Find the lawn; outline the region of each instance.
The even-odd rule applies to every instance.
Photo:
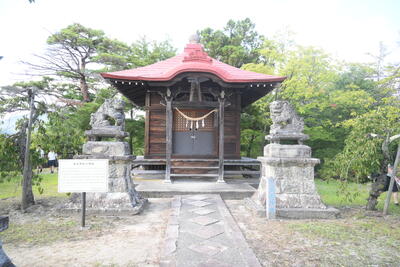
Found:
[[[364,184],[348,183],[346,191],[353,195],[350,199],[345,197],[340,191],[341,183],[335,180],[324,181],[319,179],[315,179],[317,189],[324,203],[328,205],[337,207],[352,206],[365,206],[367,202],[368,195],[370,188],[370,184]],[[392,199],[389,208],[389,214],[395,214],[400,215],[400,207],[394,205]],[[387,193],[384,193],[379,197],[377,207],[382,212]]]
[[[57,187],[58,183],[57,178],[57,173],[45,173],[40,175],[41,179],[42,177],[41,185],[44,189],[43,194],[40,194],[37,186],[33,186],[33,192],[36,197],[40,196],[41,197],[53,197],[55,196],[62,197],[67,195],[64,193],[60,194]],[[0,183],[0,199],[16,197],[21,197],[21,177],[16,177],[16,178],[6,182]]]

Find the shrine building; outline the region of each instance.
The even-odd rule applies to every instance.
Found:
[[[269,93],[283,81],[285,77],[262,74],[244,70],[228,65],[208,56],[202,45],[192,40],[185,48],[183,53],[168,59],[144,67],[100,74],[125,96],[136,105],[144,108],[146,114],[145,121],[145,137],[144,156],[133,161],[134,166],[144,166],[143,174],[165,174],[165,182],[170,183],[172,178],[177,179],[181,177],[215,177],[216,182],[224,182],[224,176],[231,174],[246,174],[246,169],[241,167],[249,165],[258,165],[257,160],[240,157],[240,116],[242,109]]]

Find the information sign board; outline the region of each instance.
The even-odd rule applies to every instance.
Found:
[[[65,159],[63,160],[59,160],[58,183],[58,192],[62,193],[72,192],[70,193],[87,192],[108,192],[108,177],[109,159]]]

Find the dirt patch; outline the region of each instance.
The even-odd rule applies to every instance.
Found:
[[[132,266],[158,266],[161,247],[163,243],[165,228],[170,210],[170,199],[150,199],[148,205],[143,213],[135,216],[100,216],[88,215],[87,220],[87,228],[81,230],[79,214],[64,216],[53,209],[54,205],[66,200],[64,199],[50,198],[41,200],[26,213],[15,210],[18,206],[15,201],[7,200],[1,203],[2,214],[7,213],[10,217],[10,228],[0,235],[0,239],[4,241],[3,248],[16,266]]]
[[[385,266],[397,266],[400,261],[398,250],[400,246],[400,218],[396,216],[389,216],[381,217],[379,212],[365,213],[362,207],[356,208],[346,208],[341,210],[341,218],[336,220],[283,220],[267,221],[262,218],[254,217],[250,211],[246,208],[242,200],[227,200],[226,203],[254,252],[263,266]]]

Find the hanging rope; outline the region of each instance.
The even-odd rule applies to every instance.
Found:
[[[197,121],[203,120],[213,113],[218,111],[218,109],[216,109],[212,110],[203,116],[195,118],[196,117],[190,117],[186,115],[177,108],[175,108],[178,112],[181,115],[186,119],[190,121],[194,121],[199,122]]]
[[[211,111],[204,115],[200,117],[192,117],[188,116],[181,111],[177,108],[175,108],[181,116],[183,116],[186,120],[186,128],[192,129],[194,128],[195,130],[199,129],[200,126],[204,128],[205,126],[205,122],[204,120],[213,113],[218,111],[218,109],[211,110]]]

